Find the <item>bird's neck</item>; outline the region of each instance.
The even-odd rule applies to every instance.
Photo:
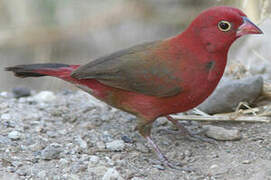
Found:
[[[186,31],[181,34],[170,39],[169,40],[174,47],[175,55],[178,51],[179,52],[181,57],[182,57],[182,53],[185,52],[186,59],[190,59],[187,63],[191,64],[195,67],[202,68],[199,66],[205,66],[206,64],[207,69],[210,65],[210,78],[214,78],[219,80],[222,76],[227,62],[227,56],[230,45],[225,45],[225,48],[221,50],[212,51],[204,46],[206,45],[192,34]]]

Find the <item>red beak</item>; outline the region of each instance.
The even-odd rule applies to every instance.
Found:
[[[236,36],[239,37],[240,37],[247,34],[263,34],[263,31],[259,28],[252,22],[246,17],[244,16],[242,17],[243,19],[243,24],[240,25],[237,31]]]

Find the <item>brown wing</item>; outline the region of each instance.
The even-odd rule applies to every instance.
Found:
[[[182,88],[180,86],[180,79],[174,76],[175,72],[174,68],[168,66],[164,60],[159,57],[154,55],[154,53],[157,48],[161,48],[161,41],[154,41],[156,42],[147,43],[132,47],[128,49],[122,50],[105,57],[99,58],[85,65],[81,66],[77,69],[71,74],[72,77],[78,79],[95,79],[104,84],[113,87],[121,89],[140,93],[152,96],[165,97],[173,96],[181,92]]]

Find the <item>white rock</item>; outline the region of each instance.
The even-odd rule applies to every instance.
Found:
[[[87,142],[82,139],[81,136],[77,136],[75,139],[78,144],[79,144],[80,148],[85,149],[88,147],[87,144]]]
[[[97,156],[93,155],[89,157],[89,165],[96,165],[100,160],[101,159]]]
[[[207,136],[214,139],[219,140],[225,141],[226,140],[240,140],[241,138],[241,134],[239,130],[235,129],[227,129],[220,127],[211,125],[207,125],[202,127],[207,128],[209,129],[206,132],[206,136]]]
[[[66,165],[70,162],[69,161],[63,158],[62,157],[59,161],[60,164],[62,165]]]
[[[4,97],[8,97],[9,93],[4,91],[5,92],[0,92],[0,96]]]
[[[49,145],[41,151],[41,159],[48,160],[60,158],[59,157],[60,154],[63,150],[61,145],[56,143],[53,143]]]
[[[114,140],[114,141],[107,143],[106,144],[106,148],[112,151],[120,151],[124,149],[125,145],[123,140]]]
[[[11,119],[11,115],[7,113],[5,113],[1,115],[1,119],[4,120],[10,120]]]
[[[118,171],[114,168],[109,168],[105,174],[104,175],[102,179],[103,180],[113,180],[111,179],[118,180],[124,180],[120,175]]]
[[[8,138],[13,139],[11,140],[16,140],[20,139],[21,135],[21,133],[17,131],[12,131],[8,134]]]
[[[96,144],[97,148],[100,150],[101,150],[105,149],[105,145],[104,142],[100,141],[99,140]]]
[[[143,179],[138,177],[134,177],[130,180],[143,180]]]
[[[55,94],[53,92],[49,91],[41,91],[41,92],[37,94],[33,97],[34,99],[35,100],[39,102],[46,102],[46,103],[54,101],[56,98]]]
[[[41,179],[45,179],[46,177],[46,172],[47,171],[43,170],[41,171],[36,175]]]

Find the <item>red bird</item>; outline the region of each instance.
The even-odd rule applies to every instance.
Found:
[[[53,76],[74,84],[88,93],[112,106],[135,115],[138,119],[137,129],[142,136],[150,143],[163,163],[171,167],[173,167],[152,140],[150,135],[152,123],[159,117],[165,116],[176,125],[182,129],[184,128],[175,120],[169,116],[169,114],[183,112],[195,107],[201,103],[213,92],[222,76],[224,71],[227,60],[227,53],[232,43],[238,38],[247,34],[261,34],[262,32],[257,26],[253,24],[241,10],[235,8],[223,6],[213,7],[202,12],[189,26],[185,31],[173,37],[163,40],[137,45],[94,60],[84,65],[48,64],[41,64],[19,65],[5,68],[8,71],[13,71],[17,77],[28,77]]]

